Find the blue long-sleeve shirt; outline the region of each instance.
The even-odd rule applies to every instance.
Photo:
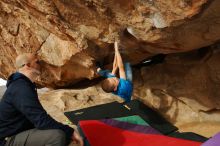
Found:
[[[133,90],[133,86],[131,82],[122,78],[119,79],[119,85],[118,83],[117,90],[115,92],[111,92],[114,94],[119,96],[125,100],[125,102],[130,102]],[[110,70],[102,70],[100,69],[98,73],[100,75],[105,78],[109,78],[116,77],[115,75],[110,72]]]
[[[22,74],[17,72],[17,73],[11,75],[7,83],[7,89],[3,96],[2,100],[0,102],[0,146],[5,137],[8,137],[14,135],[26,130],[36,128],[44,130],[49,129],[58,129],[62,130],[66,133],[67,143],[70,142],[72,134],[74,130],[70,127],[66,125],[64,125],[56,121],[50,116],[47,113],[42,106],[39,101],[35,84],[30,81],[26,76]]]

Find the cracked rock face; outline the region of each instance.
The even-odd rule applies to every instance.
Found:
[[[220,124],[217,124],[220,120],[219,116],[220,112],[220,104],[219,100],[220,94],[219,90],[220,86],[220,69],[219,65],[220,59],[220,46],[217,45],[214,47],[202,50],[179,54],[167,55],[163,63],[157,64],[152,65],[147,67],[143,67],[140,71],[136,70],[135,76],[138,77],[134,83],[135,88],[134,92],[134,96],[142,101],[146,104],[156,109],[164,116],[179,127],[186,129],[191,132],[196,125],[203,124],[200,128],[197,127],[196,133],[200,133],[208,137],[212,136],[216,133],[220,131]],[[203,128],[204,125],[212,129]],[[215,125],[211,128],[212,124]],[[214,130],[213,127],[217,127]],[[192,129],[188,128],[191,127]]]
[[[43,62],[43,72],[38,84],[42,86],[57,88],[65,87],[81,83],[86,83],[95,78],[95,67],[94,62],[98,60],[104,60],[104,64],[108,65],[112,62],[113,56],[113,44],[114,40],[120,40],[122,56],[128,61],[135,64],[148,57],[159,53],[163,53],[167,54],[177,52],[184,52],[206,46],[212,44],[220,38],[220,8],[220,0],[214,0],[210,1],[204,0],[166,0],[101,0],[76,0],[72,1],[54,0],[0,0],[0,7],[0,76],[6,79],[15,69],[13,64],[16,56],[24,52],[36,52]]]

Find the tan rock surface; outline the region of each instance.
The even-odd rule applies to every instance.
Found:
[[[67,90],[61,89],[57,90],[45,91],[44,92],[39,94],[40,100],[43,106],[52,116],[54,118],[59,121],[64,122],[67,118],[63,115],[64,111],[70,111],[88,107],[111,102],[115,101],[122,102],[122,99],[109,93],[110,94],[104,93],[100,87],[93,86],[95,87],[90,87],[85,89],[77,90]]]
[[[43,86],[59,88],[70,86],[80,82],[87,82],[95,77],[95,66],[94,64],[95,60],[104,60],[105,64],[109,64],[112,60],[113,54],[112,43],[117,38],[121,41],[123,50],[123,56],[134,64],[153,54],[162,53],[166,53],[181,52],[199,48],[211,44],[220,38],[220,30],[219,25],[220,19],[220,0],[214,0],[210,1],[204,0],[170,0],[166,1],[160,0],[149,1],[125,0],[78,0],[74,1],[50,0],[0,0],[0,49],[1,53],[0,62],[0,76],[6,79],[15,69],[13,65],[14,59],[17,55],[23,52],[37,52],[44,64],[44,72],[41,79],[37,82]]]
[[[57,90],[53,90],[49,91],[48,89],[42,89],[38,91],[40,101],[48,113],[55,119],[60,122],[64,124],[68,124],[70,126],[74,128],[76,128],[76,126],[69,123],[68,119],[64,116],[64,112],[66,111],[70,111],[88,107],[97,105],[105,103],[109,103],[115,101],[122,102],[122,99],[109,93],[110,94],[103,92],[101,88],[97,86],[79,90],[62,90],[64,89]],[[78,145],[72,143],[70,146],[76,146]]]
[[[201,134],[209,137],[216,133],[220,131],[220,104],[219,100],[220,94],[219,90],[220,86],[220,69],[219,65],[220,59],[220,53],[219,48],[207,52],[202,54],[201,50],[188,53],[168,55],[166,58],[164,63],[160,64],[153,65],[146,67],[142,68],[140,72],[136,72],[136,77],[141,73],[141,78],[135,78],[137,79],[134,84],[135,86],[134,94],[135,98],[139,98],[146,104],[154,108],[173,123],[179,127],[183,131],[191,130]],[[204,127],[202,126],[207,125]]]
[[[138,69],[134,69],[134,89],[133,98],[138,99],[142,101],[149,106],[155,109],[167,119],[178,127],[181,132],[194,132],[205,136],[210,137],[220,131],[220,104],[219,100],[220,94],[219,90],[220,80],[220,69],[219,65],[220,59],[220,48],[218,44],[207,49],[206,48],[186,53],[175,54],[167,55],[163,63],[155,64]],[[58,120],[64,121],[63,110],[73,110],[107,102],[111,102],[115,100],[119,100],[121,99],[110,94],[104,93],[98,86],[80,90],[70,90],[68,91],[64,90],[52,91],[44,94],[41,98],[42,103],[45,104],[45,108]],[[49,104],[54,106],[49,106]]]
[[[177,126],[181,132],[194,132],[202,135],[208,137],[210,137],[220,131],[220,127],[219,110],[211,110],[219,107],[218,105],[204,108],[203,110],[209,108],[210,112],[201,111],[201,106],[197,106],[196,101],[192,102],[184,102],[178,95],[169,95],[170,92],[162,91],[163,87],[159,86],[155,90],[152,83],[153,79],[160,78],[161,74],[158,75],[158,77],[153,77],[151,73],[150,68],[148,68],[148,76],[152,78],[152,79],[147,81],[143,84],[135,84],[134,97],[139,99],[149,106],[155,109],[166,118],[171,122]],[[44,107],[51,116],[62,123],[67,124],[66,120],[68,119],[62,114],[66,111],[70,111],[79,109],[110,102],[117,101],[122,102],[121,98],[117,97],[112,94],[108,94],[102,91],[103,90],[98,86],[99,85],[85,89],[77,90],[63,90],[65,89],[46,91],[40,92],[40,100]],[[157,65],[151,70],[163,69],[163,65]],[[166,84],[167,80],[158,85]],[[213,102],[215,101],[209,98],[209,102]],[[182,88],[182,90],[191,90],[186,88]],[[135,78],[135,83],[139,79]],[[142,72],[147,70],[143,69],[142,68]],[[135,75],[139,74],[136,71]],[[169,80],[172,82],[173,78]],[[75,125],[69,125],[73,127]]]

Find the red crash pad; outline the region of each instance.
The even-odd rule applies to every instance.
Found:
[[[80,126],[83,131],[84,134],[88,140],[90,145],[93,146],[199,146],[202,144],[199,142],[195,142],[193,141],[174,138],[162,135],[146,134],[139,133],[121,129],[119,128],[110,126],[100,121],[96,120],[88,120],[84,121],[80,121]]]

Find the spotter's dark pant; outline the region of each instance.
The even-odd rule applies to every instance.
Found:
[[[32,129],[20,133],[8,138],[5,146],[65,146],[65,134],[63,131],[55,129],[47,130]]]

